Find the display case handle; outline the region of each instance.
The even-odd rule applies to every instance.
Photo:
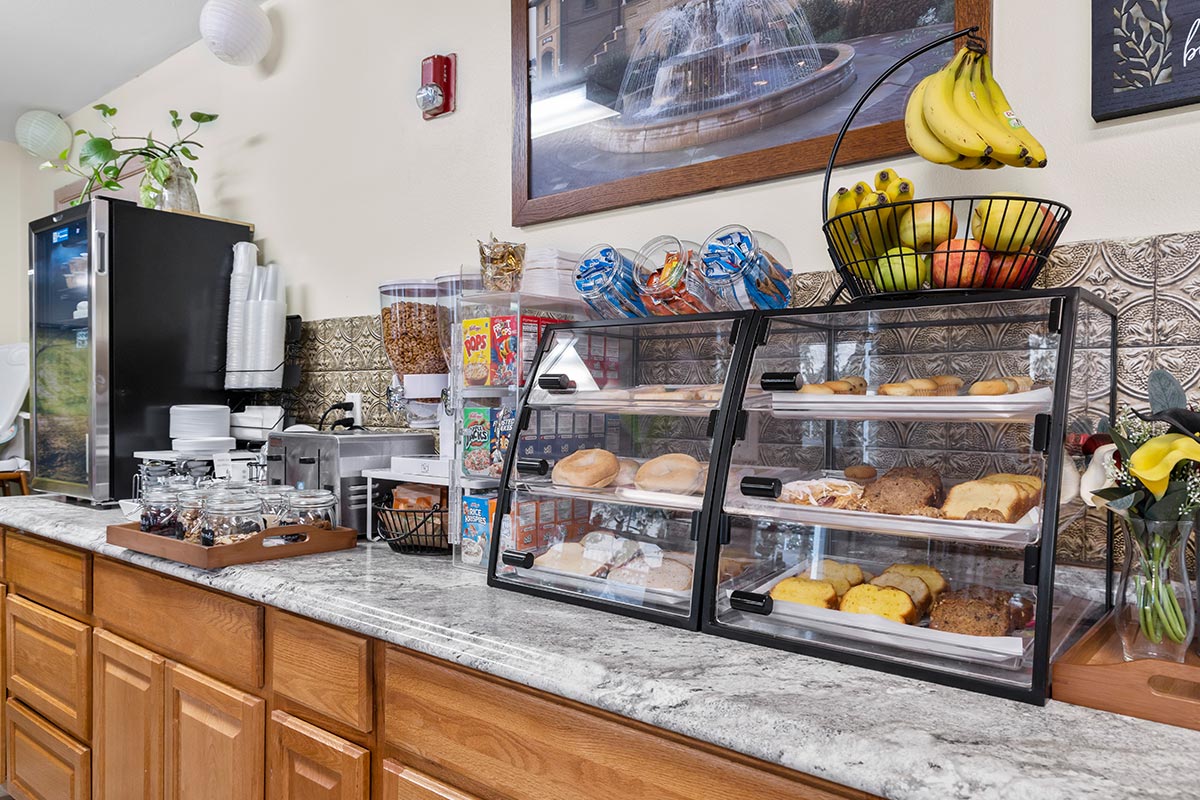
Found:
[[[541,476],[545,476],[549,471],[549,465],[548,461],[544,459],[526,458],[519,458],[516,463],[517,472],[524,474],[535,474]]]
[[[532,552],[525,552],[514,550],[505,550],[501,555],[501,559],[504,564],[508,566],[526,569],[532,568],[534,564],[534,556]]]
[[[764,373],[760,381],[761,388],[765,391],[771,392],[780,391],[788,391],[793,392],[798,391],[803,384],[799,373],[795,372],[788,373]]]
[[[576,388],[576,383],[564,374],[549,374],[538,377],[538,387],[544,390],[552,392],[573,392]]]
[[[776,478],[753,476],[745,476],[741,481],[740,487],[743,495],[753,497],[777,500],[781,496],[782,484],[780,479]]]
[[[732,592],[730,596],[730,604],[733,609],[747,613],[762,615],[770,615],[773,609],[773,599],[767,594],[737,590]]]

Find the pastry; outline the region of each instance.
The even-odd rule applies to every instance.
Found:
[[[544,553],[534,559],[534,566],[587,576],[594,576],[606,569],[609,562],[607,557],[597,558],[593,548],[590,552],[581,542],[562,542],[554,545]]]
[[[1015,391],[1020,392],[1032,391],[1034,383],[1032,377],[1021,375],[1023,376],[1006,376],[1005,380],[1011,381],[1015,383],[1017,387]]]
[[[863,395],[866,393],[867,386],[867,382],[863,377],[855,375],[843,376],[841,380],[852,385],[854,394]]]
[[[617,457],[609,451],[601,449],[584,449],[558,460],[553,469],[551,477],[553,484],[583,488],[602,488],[612,483],[619,471],[619,463]]]
[[[902,590],[908,594],[917,608],[918,618],[927,612],[931,606],[933,597],[928,585],[921,578],[896,572],[886,572],[868,581],[871,585],[891,587]]]
[[[703,489],[705,466],[688,454],[672,453],[650,460],[641,465],[635,474],[634,483],[639,490],[658,491],[682,494],[690,494]]]
[[[964,384],[963,380],[958,377],[950,375],[933,376],[931,379],[937,386],[937,394],[940,396],[957,396],[961,390]]]
[[[823,384],[804,384],[798,391],[805,394],[814,394],[831,395],[835,394],[835,390]]]
[[[933,380],[926,378],[914,378],[904,382],[908,385],[913,388],[916,396],[933,396],[937,394],[938,388],[938,384]]]
[[[838,605],[838,595],[832,583],[824,580],[816,580],[799,576],[786,578],[775,585],[770,591],[770,596],[775,600],[795,603],[829,609],[836,609]]]
[[[697,399],[704,402],[718,402],[722,400],[725,387],[719,383],[701,388],[697,391]]]
[[[942,507],[943,516],[948,519],[1014,523],[1039,504],[1042,487],[1041,480],[1036,477],[1006,474],[996,474],[977,480],[964,482],[952,487]]]
[[[689,565],[675,559],[669,558],[648,559],[643,554],[608,573],[608,581],[651,589],[678,591],[687,591],[693,586],[693,570]]]
[[[831,381],[826,381],[823,385],[832,390],[836,394],[854,394],[854,385],[847,381],[837,380],[833,380]]]
[[[818,480],[801,480],[789,482],[782,487],[779,501],[799,505],[847,508],[856,503],[863,493],[863,487],[857,483],[835,479],[820,479]]]
[[[948,589],[949,585],[945,578],[936,568],[927,565],[909,564],[893,564],[886,569],[883,574],[891,573],[916,577],[922,580],[929,588],[930,592],[935,599]]]
[[[930,614],[929,628],[974,636],[1006,636],[1013,629],[1012,594],[983,586],[972,586],[945,594],[936,601]]]
[[[812,568],[809,574],[811,578],[828,582],[833,585],[839,597],[845,595],[851,588],[864,582],[864,574],[859,566],[852,564],[843,564],[829,559],[825,559]]]
[[[861,584],[852,588],[843,596],[838,608],[844,612],[875,615],[904,624],[914,624],[919,618],[916,606],[910,596],[902,590],[890,587],[883,587],[872,584]]]
[[[845,468],[844,473],[846,477],[852,480],[860,482],[864,482],[872,480],[877,476],[877,471],[873,466],[862,464],[857,465],[852,465]]]
[[[646,401],[650,400],[659,401],[683,402],[694,401],[698,399],[697,389],[689,387],[681,387],[677,388],[662,386],[653,386],[635,390],[631,393],[635,401]]]
[[[975,382],[969,389],[969,394],[975,396],[997,396],[1010,393],[1008,384],[1003,379],[994,379]]]
[[[943,492],[940,476],[931,468],[898,467],[889,471],[865,487],[862,497],[862,505],[865,510],[876,513],[904,515],[917,513],[923,509],[940,506]]]
[[[878,395],[893,396],[914,396],[916,393],[916,389],[907,383],[891,383],[881,385],[878,390]]]
[[[613,481],[613,485],[626,487],[634,485],[634,479],[637,471],[641,465],[638,461],[630,458],[619,458],[618,461],[619,468],[616,476]]]

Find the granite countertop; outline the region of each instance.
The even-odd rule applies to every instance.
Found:
[[[104,526],[123,520],[117,511],[99,511],[42,497],[0,498],[0,523],[325,622],[858,789],[897,800],[960,798],[1117,799],[1196,798],[1200,733],[1056,702],[1037,707],[499,590],[487,588],[482,574],[456,568],[444,559],[399,556],[380,544],[362,544],[357,550],[205,571],[106,544]]]

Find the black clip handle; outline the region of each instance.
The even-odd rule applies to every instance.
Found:
[[[549,374],[538,377],[538,387],[544,390],[552,392],[573,392],[576,388],[576,383],[564,374]]]
[[[733,609],[747,613],[762,615],[770,615],[773,609],[773,599],[767,594],[736,590],[730,594],[730,604]]]
[[[282,455],[276,454],[270,454],[265,457],[268,462],[278,462],[283,460]]]
[[[764,373],[760,381],[761,388],[765,391],[771,392],[780,391],[787,391],[794,392],[799,390],[803,384],[799,373],[795,372],[788,373]]]
[[[780,479],[776,478],[752,476],[745,476],[741,481],[740,487],[742,494],[746,496],[770,499],[777,499],[781,496],[782,484]]]
[[[302,457],[297,461],[303,465],[311,465],[316,464],[317,460],[315,457]]]
[[[549,471],[549,465],[548,461],[544,459],[528,458],[519,458],[516,463],[517,471],[522,474],[535,474],[541,476],[545,476]]]
[[[532,552],[524,552],[516,550],[505,550],[501,555],[501,559],[504,564],[508,566],[527,569],[532,568],[534,564],[534,556]]]

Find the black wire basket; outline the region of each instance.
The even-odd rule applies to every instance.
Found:
[[[449,528],[447,511],[436,504],[432,509],[404,510],[394,509],[384,505],[375,505],[376,531],[392,550],[398,553],[416,555],[443,555],[452,552],[446,535]]]
[[[969,196],[918,199],[866,206],[829,218],[829,200],[832,173],[842,141],[869,97],[902,66],[931,50],[965,36],[971,48],[983,51],[987,43],[977,36],[978,27],[969,27],[936,39],[904,56],[875,80],[854,105],[835,140],[825,173],[821,201],[823,230],[833,264],[842,282],[834,298],[846,291],[855,299],[889,298],[940,291],[963,293],[1004,290],[1031,289],[1071,215],[1070,208],[1056,201],[1015,195]]]

